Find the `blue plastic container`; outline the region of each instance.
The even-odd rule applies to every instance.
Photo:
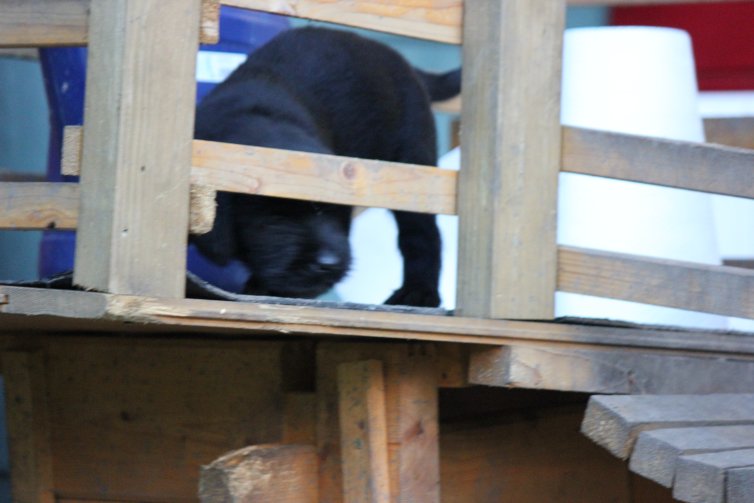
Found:
[[[81,125],[83,121],[84,98],[86,73],[86,48],[51,48],[40,50],[40,57],[50,111],[50,138],[48,156],[47,178],[51,181],[76,181],[77,177],[63,177],[60,173],[60,157],[63,128],[69,125]],[[280,32],[290,27],[288,19],[280,16],[223,6],[220,15],[220,40],[218,44],[202,46],[197,63],[197,102],[201,99],[238,64],[244,60],[246,55],[264,44]],[[39,272],[40,277],[47,277],[73,269],[75,244],[75,233],[70,231],[45,231],[40,247]],[[234,263],[224,267],[219,267],[203,258],[191,245],[188,251],[188,269],[208,281],[229,291],[241,292],[249,273],[241,263]]]

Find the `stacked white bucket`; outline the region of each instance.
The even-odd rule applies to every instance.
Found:
[[[562,121],[565,125],[678,140],[704,141],[703,123],[698,111],[698,95],[691,42],[687,33],[676,29],[633,27],[605,27],[566,30],[564,47]],[[709,264],[720,264],[711,195],[573,174],[561,174],[558,215],[558,244]],[[380,303],[401,283],[401,260],[396,248],[395,225],[386,210],[369,210],[355,220],[352,240],[354,247],[354,270],[349,278],[337,288],[339,295],[348,301]],[[558,292],[556,299],[556,315],[614,319],[652,324],[724,329],[729,325],[726,317]],[[444,308],[455,306],[457,218],[440,216],[439,220],[444,242],[441,290]],[[455,149],[441,159],[440,167],[455,169],[460,165],[460,153]]]

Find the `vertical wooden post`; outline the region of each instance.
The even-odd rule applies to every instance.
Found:
[[[458,207],[460,216],[458,310],[463,316],[527,319],[553,318],[556,281],[556,219],[557,185],[560,160],[561,130],[559,120],[562,46],[565,12],[565,0],[475,0],[465,2],[463,52],[462,168],[459,181]]]
[[[84,287],[116,293],[179,297],[184,293],[189,203],[189,177],[195,101],[195,68],[201,0],[111,0],[106,2],[92,2],[90,7],[88,68],[81,181],[82,191],[75,266],[75,282]]]
[[[340,424],[344,503],[390,503],[390,485],[388,471],[388,454],[385,399],[385,391],[382,362],[376,360],[360,361],[338,365],[339,420]]]
[[[339,426],[339,400],[337,368],[340,364],[368,360],[380,360],[384,373],[385,400],[388,454],[388,470],[390,486],[390,502],[438,503],[440,499],[440,475],[438,409],[438,382],[437,359],[433,345],[385,344],[334,344],[319,344],[317,355],[317,389],[318,411],[317,440],[320,459],[320,501],[324,503],[340,503],[344,501],[342,462],[347,462],[342,455],[342,433]]]
[[[13,501],[27,503],[53,503],[55,499],[52,491],[53,485],[52,456],[50,442],[50,428],[45,377],[44,355],[40,353],[14,352],[4,352],[2,356],[2,369],[6,387],[7,421],[11,467],[11,478]]]

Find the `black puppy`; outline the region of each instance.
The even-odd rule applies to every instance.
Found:
[[[196,116],[195,137],[199,139],[425,165],[436,165],[436,136],[429,101],[450,98],[460,91],[460,71],[436,76],[415,70],[396,52],[386,46],[348,32],[318,28],[305,28],[284,32],[257,51],[199,104]],[[347,274],[351,258],[348,238],[352,208],[338,205],[225,193],[219,193],[216,223],[210,233],[192,239],[202,253],[212,261],[223,265],[234,258],[243,261],[252,272],[244,293],[293,297],[313,297],[325,292]],[[399,247],[404,259],[403,284],[385,303],[421,306],[439,306],[440,238],[434,215],[395,211],[399,232]]]

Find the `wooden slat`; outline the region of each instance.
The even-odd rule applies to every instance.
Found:
[[[742,117],[740,118],[724,118],[716,119],[712,118],[704,120],[705,135],[708,142],[737,147],[750,149],[754,149],[754,117]]]
[[[565,11],[565,3],[549,0],[481,0],[467,3],[464,15],[463,116],[462,147],[464,167],[460,172],[458,192],[459,232],[457,310],[466,316],[529,319],[547,319],[553,316],[556,273],[556,212],[561,133],[559,119],[559,101],[562,45]]]
[[[194,76],[200,14],[200,0],[114,0],[91,3],[90,43],[99,50],[89,52],[85,114],[85,130],[82,162],[80,220],[76,243],[75,282],[82,286],[110,292],[179,297],[184,295],[187,234],[189,222],[189,182],[195,94]]]
[[[193,149],[191,181],[195,186],[204,186],[217,190],[260,195],[292,198],[361,206],[384,207],[392,209],[441,214],[455,214],[457,174],[455,170],[443,170],[423,166],[290,151],[198,140],[193,140]],[[82,127],[69,125],[64,131],[63,174],[75,176],[79,174]]]
[[[0,47],[80,46],[88,44],[88,28],[90,0],[0,0]],[[216,43],[219,35],[219,0],[202,0],[202,13],[200,34],[202,43]]]
[[[343,502],[348,503],[386,503],[390,501],[390,483],[388,469],[388,454],[384,381],[382,363],[376,359],[358,362],[344,363],[338,366],[339,416],[343,478]]]
[[[74,230],[78,227],[80,187],[77,183],[43,182],[1,182],[0,187],[0,229],[25,230],[57,229],[62,230]],[[215,191],[207,187],[192,186],[190,202],[190,233],[197,234],[208,232],[213,224],[215,213]]]
[[[460,43],[461,37],[460,33],[463,4],[463,0],[436,0],[421,2],[398,0],[377,1],[373,0],[359,0],[344,2],[334,2],[330,0],[298,0],[294,2],[271,2],[267,0],[222,0],[223,4],[252,9],[329,22],[448,43]]]
[[[68,183],[28,182],[2,182],[0,186],[0,229],[75,229],[78,220],[79,190],[78,184]]]
[[[754,467],[747,467],[745,468],[735,468],[727,471],[727,482],[726,493],[727,503],[747,503],[754,500]]]
[[[318,465],[316,451],[313,446],[291,445],[265,445],[248,447],[227,454],[202,468],[199,489],[199,500],[204,503],[228,503],[239,502],[272,501],[284,503],[318,503],[317,477]]]
[[[754,424],[754,394],[713,394],[711,395],[656,395],[622,396],[594,396],[590,398],[582,426],[582,433],[621,459],[628,459],[639,434],[644,431],[665,428]]]
[[[1,0],[0,5],[0,46],[10,47],[64,45],[84,45],[87,41],[87,24],[89,0]]]
[[[111,329],[135,331],[219,331],[240,334],[275,334],[280,336],[313,334],[337,336],[354,336],[478,344],[504,345],[516,343],[582,345],[586,347],[662,349],[681,352],[694,351],[714,355],[754,355],[754,338],[747,334],[732,334],[700,330],[673,330],[636,326],[617,327],[501,320],[491,320],[423,314],[414,314],[343,309],[302,305],[273,305],[267,302],[251,303],[189,299],[162,299],[73,291],[59,291],[24,287],[0,286],[0,316],[6,315],[0,324],[0,332],[46,328],[78,330],[109,320]]]
[[[390,391],[387,396],[388,408],[388,439],[390,444],[391,480],[392,501],[405,502],[440,503],[440,468],[437,369],[432,345],[413,348],[409,347],[407,353],[387,374],[387,387]]]
[[[726,497],[728,474],[733,469],[746,467],[754,468],[754,449],[741,449],[685,456],[681,457],[678,461],[673,492],[674,497],[679,500],[690,503],[741,503],[754,501],[754,487],[750,487],[744,494],[745,498],[735,502]]]
[[[538,347],[513,345],[503,347],[473,350],[469,365],[469,381],[474,384],[502,387],[512,387],[595,393],[656,394],[727,393],[747,392],[754,388],[754,360],[713,358],[688,355],[671,355],[661,352],[635,351],[624,349],[593,349],[569,347]],[[669,373],[667,369],[670,365],[674,371]]]
[[[558,262],[558,288],[563,291],[591,295],[746,318],[754,318],[754,271],[740,268],[704,265],[677,261],[639,257],[631,255],[560,246]]]
[[[463,0],[433,0],[418,2],[411,0],[353,0],[345,2],[339,2],[331,0],[300,0],[284,2],[271,2],[267,0],[222,0],[223,4],[327,22],[447,43],[460,44],[462,37],[462,12],[464,4]],[[567,0],[570,5],[632,5],[643,4],[696,3],[712,2],[721,0]]]
[[[677,461],[680,456],[725,450],[747,448],[754,448],[754,424],[748,425],[664,429],[642,432],[639,436],[630,459],[630,469],[634,472],[656,482],[665,487],[672,487],[675,475]]]
[[[310,200],[316,200],[341,204],[382,207],[401,210],[448,214],[455,213],[455,198],[456,172],[421,166],[290,151],[194,140],[192,183],[211,187],[218,190]]]
[[[55,500],[53,492],[53,463],[50,442],[50,420],[47,399],[46,372],[43,353],[11,352],[3,352],[2,357],[2,375],[5,385],[7,403],[6,408],[11,470],[11,478],[13,501],[33,503],[53,503]]]
[[[320,476],[321,500],[333,503],[344,501],[341,465],[341,437],[338,422],[337,366],[342,363],[367,360],[378,360],[382,362],[384,373],[390,488],[390,501],[404,501],[439,502],[439,459],[437,411],[437,376],[432,345],[390,344],[342,344],[319,344],[317,353],[318,444],[321,459]]]
[[[352,205],[373,206],[441,214],[455,214],[457,172],[404,164],[372,161],[203,141],[194,141],[192,181],[196,184],[204,184],[228,191],[333,202]],[[606,177],[740,197],[754,198],[754,151],[717,145],[660,139],[585,129],[566,126],[562,128],[562,171]],[[80,126],[65,127],[62,162],[64,175],[78,175],[81,158],[80,148],[82,139]]]
[[[563,127],[562,171],[606,177],[740,197],[754,198],[754,151],[745,149],[715,145],[652,138],[569,127]]]
[[[418,4],[407,0],[358,0],[340,3],[329,0],[298,0],[294,2],[271,2],[267,0],[222,0],[221,4],[330,22],[441,42],[457,44],[461,43],[462,0],[435,0]],[[27,47],[40,46],[83,45],[87,44],[87,10],[91,0],[1,0],[0,5],[0,47]],[[216,43],[219,29],[217,14],[218,0],[203,0],[203,14],[200,33],[202,43]],[[721,0],[568,0],[569,5],[624,5],[690,3],[709,3]]]

